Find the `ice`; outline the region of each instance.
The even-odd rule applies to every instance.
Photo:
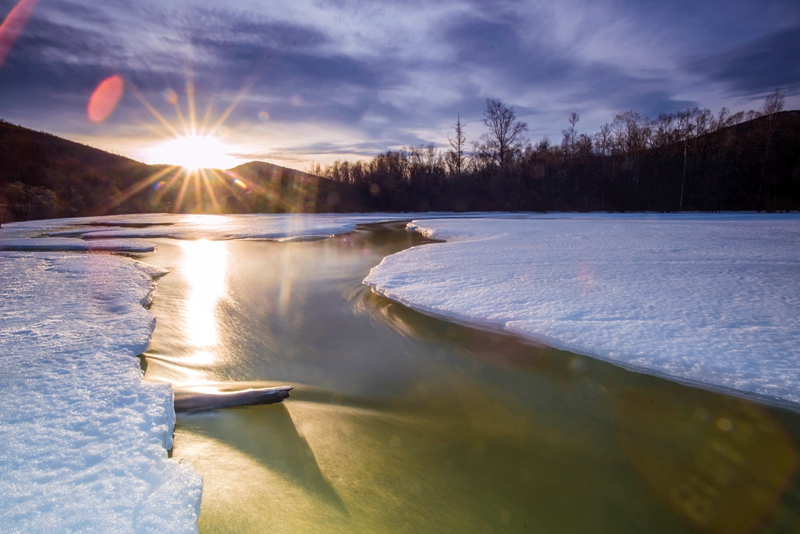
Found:
[[[0,531],[9,532],[196,532],[202,481],[190,467],[166,458],[171,446],[174,416],[170,386],[145,383],[136,356],[147,349],[155,320],[145,308],[153,291],[153,270],[126,258],[103,254],[30,253],[0,252],[0,413]]]
[[[71,228],[46,232],[49,237],[80,237],[89,239],[126,238],[156,238],[224,240],[235,239],[258,239],[282,241],[316,240],[353,231],[358,224],[402,218],[397,216],[345,215],[274,214],[270,215],[170,215],[124,216],[67,220]],[[48,223],[50,228],[57,227],[58,223]],[[39,226],[40,231],[46,231],[45,227]]]
[[[483,215],[479,213],[450,214],[434,213],[371,213],[367,214],[268,214],[208,215],[152,214],[125,215],[19,222],[4,225],[0,231],[0,243],[12,238],[16,239],[46,236],[53,238],[79,238],[87,240],[134,238],[153,239],[157,238],[227,240],[232,239],[257,239],[281,241],[306,241],[323,239],[352,232],[358,225],[420,218],[441,217],[473,217]],[[499,214],[499,216],[519,217],[515,214]]]
[[[800,219],[797,215],[732,215],[601,215],[520,217],[516,220],[479,219],[414,221],[409,227],[446,242],[421,246],[387,257],[365,280],[376,292],[431,315],[517,334],[541,343],[604,359],[619,365],[689,383],[736,393],[800,409]]]
[[[99,240],[88,240],[61,238],[19,238],[15,239],[0,239],[0,251],[62,251],[85,252],[102,252],[139,253],[150,252],[156,249],[154,244],[136,240],[109,239]]]

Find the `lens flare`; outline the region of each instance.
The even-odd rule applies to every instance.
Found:
[[[103,122],[113,112],[122,96],[124,89],[124,80],[118,75],[114,75],[100,82],[90,98],[87,109],[87,114],[90,121],[97,123]]]
[[[13,44],[23,29],[32,13],[37,0],[21,0],[12,10],[0,26],[0,66],[2,65]]]
[[[162,96],[165,102],[169,104],[173,105],[177,104],[178,100],[178,94],[173,89],[169,88],[162,91]]]

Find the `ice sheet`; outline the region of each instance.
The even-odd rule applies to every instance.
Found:
[[[305,214],[239,215],[164,215],[140,215],[75,219],[26,223],[28,229],[35,228],[51,237],[80,237],[85,239],[138,238],[208,239],[213,240],[244,239],[287,240],[318,239],[353,231],[358,224],[387,220],[408,219],[413,217],[396,214],[377,216],[371,214],[339,215],[327,214],[309,215]]]
[[[11,239],[0,239],[0,251],[62,251],[85,252],[107,252],[140,253],[155,251],[155,245],[144,241],[115,239],[101,240],[85,240],[70,238],[13,238]]]
[[[231,239],[258,239],[284,241],[316,240],[351,232],[361,224],[446,216],[468,218],[483,215],[479,213],[445,214],[435,213],[314,214],[254,214],[220,215],[142,214],[30,221],[5,224],[0,231],[0,239],[40,237],[44,235],[55,238],[107,239],[114,238],[158,238],[222,240]],[[519,217],[519,214],[495,214],[494,217]]]
[[[694,215],[663,215],[524,217],[518,220],[417,220],[409,227],[448,242],[418,247],[387,257],[365,280],[376,292],[426,313],[485,327],[500,329],[549,345],[600,358],[628,367],[682,381],[760,397],[800,409],[800,219],[797,215],[763,216],[742,214],[713,216]]]
[[[170,386],[144,383],[136,356],[147,348],[155,321],[144,307],[153,291],[152,271],[129,259],[108,255],[0,252],[0,414],[0,531],[14,532],[196,532],[202,482],[192,469],[167,458],[174,419]]]

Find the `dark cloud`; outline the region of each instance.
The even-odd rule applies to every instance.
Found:
[[[521,20],[489,19],[474,15],[464,15],[453,20],[442,28],[441,41],[456,50],[458,64],[464,69],[476,67],[493,71],[507,83],[518,85],[534,83],[549,84],[565,80],[577,69],[579,63],[575,60],[571,61],[545,43],[537,43],[533,46],[524,43],[520,33],[525,29]],[[537,28],[526,28],[534,33]]]
[[[800,89],[800,25],[776,32],[765,37],[722,53],[689,61],[687,66],[692,72],[706,76],[713,80],[727,83],[733,92],[746,95],[767,92],[779,86],[794,92]]]

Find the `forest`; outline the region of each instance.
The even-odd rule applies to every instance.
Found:
[[[455,122],[447,150],[440,150],[433,144],[382,153],[367,161],[337,161],[328,166],[312,165],[309,173],[357,186],[369,210],[392,211],[645,211],[664,212],[742,210],[771,212],[800,209],[800,112],[783,110],[785,96],[778,89],[766,98],[760,110],[732,113],[725,107],[715,114],[707,109],[693,108],[651,119],[630,110],[619,114],[593,134],[578,133],[579,115],[572,112],[559,144],[545,138],[533,145],[527,138],[528,125],[516,119],[515,109],[495,99],[487,99],[483,120],[487,132],[469,144],[460,117]]]
[[[195,213],[221,213],[365,211],[360,195],[356,187],[264,162],[250,162],[228,170],[209,169],[198,171],[188,171],[178,166],[149,165],[45,133],[32,130],[0,120],[0,222],[23,220],[110,214],[164,212]]]
[[[760,110],[735,113],[694,108],[650,119],[630,110],[619,114],[593,134],[579,132],[579,114],[571,113],[559,144],[544,138],[533,144],[527,137],[528,125],[516,118],[515,109],[496,99],[487,99],[483,116],[484,134],[469,142],[459,116],[442,149],[433,144],[387,151],[367,160],[313,166],[306,173],[263,162],[251,162],[232,169],[189,172],[179,167],[149,165],[0,120],[0,221],[143,212],[222,213],[465,211],[614,212],[637,211],[666,212],[695,211],[792,211],[800,209],[800,111],[783,111],[784,97],[779,89],[766,98]]]

